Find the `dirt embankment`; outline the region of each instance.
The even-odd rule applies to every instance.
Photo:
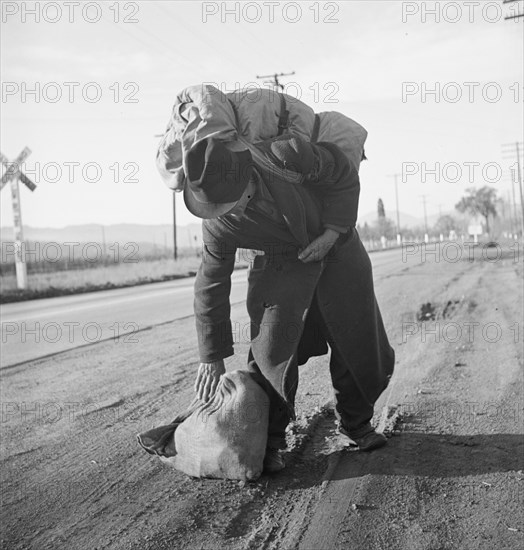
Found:
[[[511,257],[495,261],[422,262],[415,258],[405,264],[399,259],[377,279],[377,292],[387,329],[398,355],[394,380],[377,405],[377,422],[396,433],[385,448],[369,454],[350,452],[335,433],[333,416],[324,407],[331,395],[327,357],[312,360],[301,371],[296,423],[290,428],[286,470],[248,485],[224,480],[192,480],[147,455],[135,442],[134,434],[168,420],[191,401],[196,359],[193,320],[181,320],[141,333],[138,344],[107,342],[4,370],[2,377],[2,548],[192,549],[289,548],[433,549],[520,548],[524,542],[522,436],[522,268]],[[248,342],[240,341],[228,369],[240,368],[247,357]],[[233,317],[241,324],[247,322],[244,305],[234,307]]]

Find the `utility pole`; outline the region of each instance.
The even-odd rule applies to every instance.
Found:
[[[511,199],[509,191],[506,191],[506,200],[508,204],[509,212],[510,230],[512,238],[513,238],[514,231],[513,222],[512,208]]]
[[[401,237],[400,232],[399,209],[398,190],[398,177],[401,175],[397,173],[394,174],[389,176],[394,178],[395,191],[396,209],[396,223],[397,235],[397,239],[398,241]]]
[[[36,186],[21,170],[21,165],[32,152],[29,148],[25,147],[14,162],[9,162],[7,158],[0,152],[0,160],[6,169],[0,181],[0,191],[9,181],[11,186],[11,190],[13,217],[15,248],[15,262],[17,285],[18,289],[25,289],[28,285],[27,270],[27,266],[22,254],[22,247],[24,243],[23,234],[23,229],[19,188],[19,180],[31,191],[35,191]]]
[[[515,179],[517,180],[519,191],[521,207],[520,223],[521,231],[521,237],[524,237],[524,205],[522,183],[521,154],[522,148],[522,143],[516,142],[512,144],[503,144],[503,153],[508,154],[512,152],[507,148],[514,148],[514,152],[516,156],[516,166],[514,165],[510,168],[513,194],[514,212],[517,225],[518,223],[518,218],[516,210],[515,189],[514,190]],[[507,156],[503,158],[510,158]],[[516,178],[514,177],[516,172]]]
[[[507,189],[505,191],[505,195],[504,202],[508,204],[503,210],[503,219],[509,219],[509,223],[512,239],[515,232],[518,232],[519,228],[516,199],[515,190],[514,174],[510,167],[508,170],[508,174],[503,174],[507,177],[502,181],[506,182],[509,177],[509,181],[508,185],[511,184],[511,190]]]
[[[178,258],[177,235],[176,216],[176,193],[177,192],[173,191],[173,232],[174,254],[174,260],[176,261]]]
[[[423,203],[424,218],[425,234],[425,242],[428,242],[428,225],[427,220],[426,201],[426,195],[420,195],[421,198]]]
[[[104,225],[101,225],[102,241],[103,255],[104,261],[104,265],[106,261],[106,256],[107,252],[106,247],[106,241],[105,230]]]
[[[521,159],[519,143],[517,141],[515,144],[517,160],[517,175],[519,187],[520,200],[521,204],[521,234],[524,239],[524,205],[522,183],[522,173],[520,159]]]
[[[512,195],[513,209],[513,213],[512,220],[514,220],[514,224],[512,222],[512,226],[513,228],[513,224],[515,228],[515,231],[517,231],[518,225],[518,218],[516,201],[515,190],[514,174],[513,174],[510,169],[510,175],[512,187]],[[510,206],[510,213],[511,211],[511,204]]]
[[[174,190],[173,192],[173,232],[174,254],[174,260],[176,261],[178,258],[177,239],[176,216],[176,194]],[[161,137],[165,134],[159,134],[154,136],[156,138]]]
[[[277,77],[294,75],[296,71],[294,71],[290,73],[275,73],[271,75],[260,75],[262,76],[256,75],[257,80],[258,79],[263,79],[270,78],[273,80],[266,80],[265,83],[268,83],[272,85],[276,92],[280,87],[281,91],[284,91],[284,85],[280,83],[279,78]]]

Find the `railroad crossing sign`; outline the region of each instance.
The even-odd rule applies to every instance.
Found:
[[[23,260],[22,254],[23,232],[19,188],[19,181],[25,184],[31,191],[35,190],[36,186],[26,175],[21,172],[21,165],[32,152],[29,148],[25,147],[14,162],[10,162],[0,151],[0,159],[6,170],[0,181],[0,191],[9,181],[11,186],[15,247],[15,261],[17,284],[18,289],[23,289],[27,287],[27,273],[26,264]]]

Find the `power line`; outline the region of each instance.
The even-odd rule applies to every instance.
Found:
[[[190,25],[186,17],[182,26],[183,30],[188,30],[191,37],[194,41],[194,36],[197,35],[199,40],[208,45],[211,52],[220,52],[225,60],[231,57],[231,53],[221,48],[219,42],[207,40],[205,33],[199,32],[197,27]],[[180,24],[180,18],[176,18],[170,10],[163,6],[158,4],[152,4],[158,9],[168,16],[172,20],[178,24]],[[243,62],[242,62],[244,68],[249,72],[253,69]],[[239,60],[236,57],[235,61],[235,65],[238,65]],[[199,66],[208,72],[202,65]]]
[[[524,12],[523,12],[520,11],[515,14],[510,16],[507,16],[503,19],[507,20],[516,19],[523,17],[524,17]],[[512,3],[523,1],[521,0],[503,0],[502,4],[514,4]]]
[[[153,44],[146,42],[139,36],[131,32],[131,30],[121,25],[116,25],[117,28],[129,36],[149,49],[153,49],[157,52],[160,53],[172,62],[176,63],[177,67],[183,59],[188,67],[193,67],[197,64],[203,69],[205,69],[202,65],[198,63],[193,59],[190,59],[180,53],[180,48],[177,49],[179,57],[173,57],[169,52],[173,50],[173,45],[169,45],[158,38],[158,37],[141,27],[132,27],[136,28],[145,34],[151,37],[159,43],[157,44]],[[103,17],[103,20],[110,24],[112,24],[109,20]],[[113,29],[116,26],[112,25]]]

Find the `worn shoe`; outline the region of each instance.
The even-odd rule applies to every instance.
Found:
[[[366,452],[382,447],[387,444],[387,440],[385,436],[381,433],[377,433],[372,427],[370,431],[358,437],[352,436],[344,427],[340,426],[339,428],[339,432],[346,436],[353,442],[357,445],[360,451]]]
[[[267,447],[266,452],[263,463],[263,468],[264,472],[269,473],[275,473],[285,468],[285,463],[280,453],[279,449]]]

